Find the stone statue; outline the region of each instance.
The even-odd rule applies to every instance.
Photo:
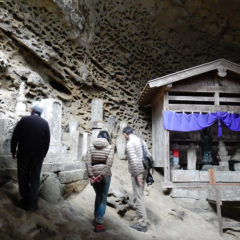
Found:
[[[17,98],[17,104],[15,110],[17,115],[21,116],[26,115],[26,106],[25,101],[26,103],[25,92],[25,82],[21,82],[20,87],[19,85],[19,90]]]
[[[190,143],[189,148],[187,151],[187,169],[190,170],[196,170],[196,164],[197,160],[196,147],[193,143]]]
[[[230,160],[231,156],[228,155],[228,152],[224,143],[221,139],[219,142],[218,149],[218,154],[217,158],[219,159],[219,163],[218,170],[223,170],[221,171],[228,170],[229,170],[229,165],[228,161]]]
[[[9,61],[6,56],[1,50],[0,52],[0,71],[5,71],[3,70],[7,69],[8,65],[9,65]]]
[[[240,146],[238,145],[236,150],[232,157],[231,158],[232,161],[235,161],[234,166],[234,170],[236,171],[240,171]]]
[[[201,144],[202,156],[202,160],[203,164],[211,164],[212,162],[212,137],[210,135],[209,128],[204,128],[201,134]]]

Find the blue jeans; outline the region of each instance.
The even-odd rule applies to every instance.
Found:
[[[103,178],[101,182],[97,182],[93,184],[93,188],[94,188],[96,194],[95,203],[94,215],[97,223],[102,224],[103,224],[103,218],[105,214],[106,209],[107,199],[109,188],[111,180],[111,176],[110,176]]]

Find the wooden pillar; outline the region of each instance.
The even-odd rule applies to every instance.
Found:
[[[219,77],[215,76],[214,80],[215,84],[215,90],[216,88],[214,95],[214,104],[215,106],[219,106],[220,105],[219,100],[219,90],[218,92],[219,86]]]
[[[219,232],[222,237],[223,231],[223,225],[221,212],[221,208],[222,202],[220,198],[220,195],[219,190],[216,184],[216,180],[215,173],[214,169],[209,169],[208,172],[209,179],[210,185],[214,185],[214,188],[216,199],[215,201],[217,209],[217,213],[219,225]]]
[[[170,182],[171,178],[170,171],[170,154],[169,152],[170,146],[169,131],[164,129],[164,139],[165,147],[163,149],[165,152],[165,156],[164,173],[164,182]],[[163,110],[164,111],[168,110],[168,92],[166,91],[164,95],[164,99]]]
[[[219,232],[222,237],[223,231],[223,224],[222,219],[221,208],[222,202],[220,198],[219,191],[217,187],[218,186],[215,186],[216,196],[216,201],[217,213],[219,225]]]
[[[169,143],[169,132],[168,130],[164,130],[165,149],[163,149],[165,152],[165,157],[164,174],[164,181],[166,182],[170,182],[170,177],[171,179],[170,172],[170,161],[169,146],[170,148]]]

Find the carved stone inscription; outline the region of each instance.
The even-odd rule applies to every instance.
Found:
[[[51,137],[50,144],[49,153],[60,153],[61,149],[61,130],[62,110],[62,104],[59,100],[53,99],[49,98],[51,99],[43,99],[42,101],[44,109],[42,115],[43,118],[48,121],[50,129]]]
[[[12,119],[0,119],[0,131],[2,134],[0,136],[0,153],[5,154],[10,154],[10,143],[12,135],[16,122]]]

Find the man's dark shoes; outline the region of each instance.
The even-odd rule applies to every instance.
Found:
[[[38,210],[38,203],[34,201],[35,202],[29,202],[31,201],[22,198],[22,199],[19,200],[18,205],[18,206],[26,211],[28,211],[32,212]]]
[[[21,198],[18,203],[18,207],[19,207],[27,211],[29,207],[29,203],[28,200]]]
[[[147,232],[147,226],[140,226],[139,224],[135,224],[131,226],[130,227],[138,231],[143,232]]]
[[[38,203],[36,202],[31,202],[29,205],[28,211],[32,211],[31,212],[38,210]]]

